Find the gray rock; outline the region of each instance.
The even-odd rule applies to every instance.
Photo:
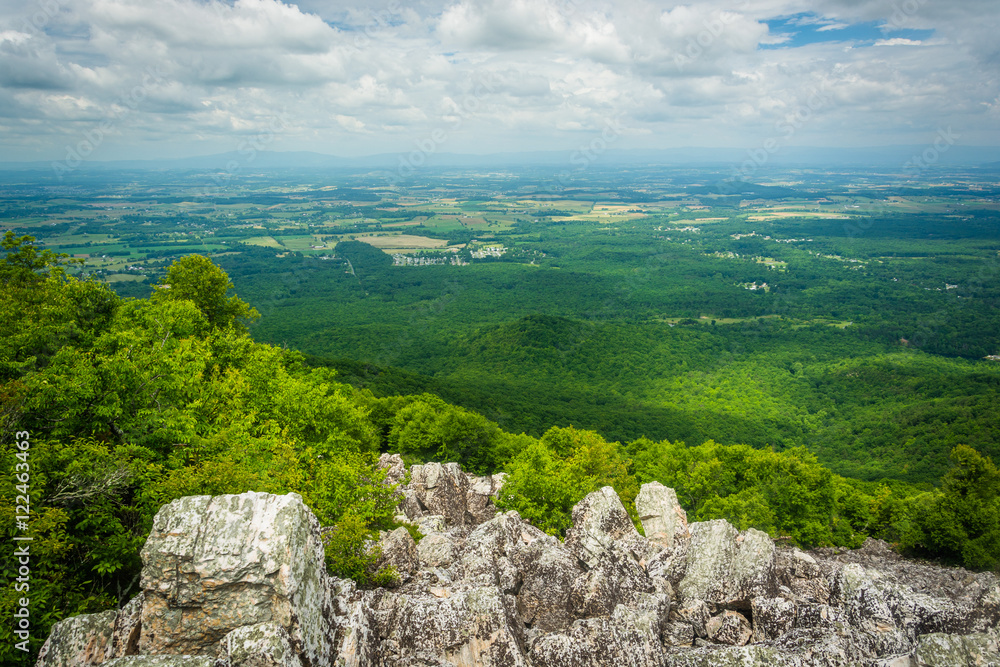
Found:
[[[80,615],[64,619],[54,625],[49,636],[40,650],[35,667],[86,667],[104,664],[112,640],[117,612],[107,611],[102,613]]]
[[[142,655],[117,658],[105,663],[105,667],[214,667],[214,658],[203,656],[169,655],[151,656]]]
[[[685,574],[677,588],[679,597],[686,600],[699,599],[718,604],[749,609],[752,597],[772,597],[777,587],[775,576],[775,545],[765,533],[752,529],[740,532],[726,521],[720,520],[691,524],[691,542],[686,554]]]
[[[977,665],[1000,666],[1000,631],[996,630],[989,633],[979,633],[962,636],[939,633],[926,634],[918,638],[911,665],[915,667],[963,667]]]
[[[425,535],[445,532],[447,528],[444,517],[440,515],[426,515],[418,518],[415,522],[420,532]]]
[[[429,463],[423,465],[415,465],[410,468],[411,478],[408,488],[413,491],[423,514],[437,514],[443,516],[448,526],[466,526],[468,479],[456,463],[443,464]]]
[[[112,635],[106,654],[107,659],[136,655],[138,653],[139,641],[141,633],[141,622],[144,594],[140,592],[119,611],[115,619]]]
[[[479,477],[471,475],[466,475],[469,483],[466,499],[467,520],[473,525],[478,525],[493,518],[496,513],[494,502],[499,493],[506,475],[502,473]]]
[[[714,642],[736,646],[743,646],[751,639],[753,632],[749,622],[743,615],[738,612],[730,610],[724,610],[721,614],[711,617],[706,624],[706,632],[709,639]]]
[[[237,628],[229,633],[221,640],[219,653],[221,658],[216,663],[215,667],[303,667],[298,657],[287,632],[282,627],[270,622]]]
[[[796,623],[797,611],[796,603],[787,599],[780,597],[776,598],[755,598],[751,601],[753,625],[753,639],[755,643],[776,639],[792,629]]]
[[[482,587],[452,592],[445,597],[387,594],[380,599],[374,636],[368,639],[375,642],[379,664],[417,665],[421,664],[492,665],[496,667],[527,667],[523,651],[523,633],[517,620],[512,596],[505,596],[497,587]]]
[[[613,542],[602,552],[592,558],[591,569],[579,575],[573,583],[571,591],[571,599],[574,610],[579,617],[586,617],[608,615],[621,604],[630,605],[639,594],[654,593],[654,583],[645,570],[622,542]]]
[[[797,549],[779,549],[776,554],[775,567],[779,584],[787,587],[797,599],[809,602],[824,603],[829,603],[830,597],[830,588],[829,579],[814,557]]]
[[[417,546],[409,532],[405,527],[399,527],[392,531],[384,534],[380,539],[381,553],[378,563],[378,567],[393,567],[402,582],[408,581],[420,566],[418,555]]]
[[[222,638],[236,628],[261,623],[277,623],[287,631],[304,662],[323,665],[331,659],[327,577],[317,519],[296,494],[281,496],[253,492],[237,495],[186,497],[164,506],[155,516],[153,529],[143,549],[142,587],[144,592],[140,654],[214,655]]]
[[[576,621],[567,632],[546,634],[538,637],[530,646],[530,662],[536,667],[574,667],[578,665],[625,665],[641,667],[660,667],[666,664],[660,636],[667,624],[668,602],[656,595],[647,594],[638,599],[634,606],[619,605],[611,615]]]
[[[417,546],[404,528],[382,535],[383,554],[411,579],[392,590],[366,589],[326,575],[317,521],[296,496],[255,495],[183,498],[160,510],[144,551],[143,592],[120,611],[68,619],[56,625],[39,658],[39,665],[115,665],[119,667],[317,667],[334,663],[343,667],[465,666],[518,667],[745,665],[902,667],[1000,664],[1000,583],[996,576],[903,561],[883,543],[869,540],[861,550],[779,548],[759,530],[740,532],[724,521],[690,524],[690,538],[674,529],[672,547],[663,546],[668,530],[656,524],[654,506],[670,506],[670,491],[650,484],[640,504],[656,544],[639,535],[610,487],[589,495],[574,508],[574,526],[564,543],[524,522],[515,511],[488,517],[495,479],[467,476],[455,465],[414,466],[418,484],[408,489],[424,537]],[[402,461],[383,456],[385,466],[398,475]]]
[[[574,554],[589,567],[594,567],[600,558],[615,542],[624,540],[628,543],[626,549],[641,543],[642,539],[617,495],[611,486],[607,486],[589,494],[574,507],[572,512],[573,526],[567,532],[565,544]],[[646,548],[639,547],[642,552],[639,556],[645,555]]]
[[[686,513],[678,502],[675,491],[657,482],[643,484],[636,499],[636,508],[647,539],[666,548],[672,548],[676,540],[690,538]]]
[[[390,484],[401,484],[405,481],[406,471],[405,465],[400,454],[393,454],[385,453],[380,456],[377,466],[387,471],[386,478],[386,482]]]
[[[662,638],[664,644],[668,646],[679,647],[688,647],[693,645],[694,639],[694,630],[691,624],[677,621],[670,621],[664,627]]]
[[[450,566],[457,558],[457,550],[454,540],[442,533],[432,533],[422,538],[416,546],[420,566],[433,568]]]

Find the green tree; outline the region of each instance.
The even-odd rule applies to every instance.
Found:
[[[168,269],[166,274],[156,286],[153,295],[153,301],[172,300],[188,300],[193,302],[204,315],[212,328],[225,328],[231,326],[243,326],[246,322],[259,318],[259,313],[248,304],[235,296],[227,296],[228,291],[234,287],[227,274],[208,258],[201,255],[190,255],[175,261]]]

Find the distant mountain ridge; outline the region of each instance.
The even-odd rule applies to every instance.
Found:
[[[757,167],[798,165],[811,167],[836,166],[905,168],[909,164],[915,165],[914,170],[936,166],[971,166],[995,168],[1000,164],[1000,146],[987,147],[954,145],[940,151],[931,145],[901,145],[857,148],[834,147],[772,146],[769,152],[763,145],[744,148],[613,149],[602,152],[588,152],[585,147],[573,150],[492,153],[486,154],[405,152],[346,157],[307,151],[286,151],[232,152],[180,158],[134,160],[83,160],[71,170],[213,170],[242,172],[277,169],[346,169],[369,168],[404,172],[407,176],[423,167],[493,167],[542,166],[563,167],[570,171],[579,171],[582,164],[585,168],[627,164],[700,165],[728,165],[736,168],[748,163]],[[17,162],[5,161],[0,163],[2,170],[49,170],[59,161],[37,161]]]

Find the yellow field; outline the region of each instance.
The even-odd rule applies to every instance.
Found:
[[[443,247],[447,245],[447,240],[435,239],[419,236],[402,234],[400,235],[372,236],[357,236],[355,240],[366,243],[378,248],[383,249],[439,248]]]
[[[266,247],[277,248],[283,248],[283,246],[271,236],[262,236],[260,237],[253,237],[245,239],[245,243]]]

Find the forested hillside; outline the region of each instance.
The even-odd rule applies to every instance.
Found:
[[[401,452],[409,461],[458,461],[470,471],[510,473],[498,502],[555,535],[564,534],[572,506],[590,491],[611,484],[625,501],[634,497],[640,484],[654,479],[674,488],[692,520],[726,517],[739,528],[754,526],[801,545],[859,545],[868,535],[886,538],[910,553],[986,569],[1000,564],[1000,474],[991,460],[969,445],[992,434],[950,433],[945,471],[935,486],[857,481],[834,473],[791,437],[767,447],[713,442],[714,428],[728,439],[743,439],[742,421],[721,418],[734,410],[724,394],[694,398],[705,417],[683,435],[688,444],[657,437],[612,438],[558,422],[533,424],[532,434],[506,430],[480,414],[421,391],[420,378],[411,381],[417,393],[376,392],[344,383],[332,368],[307,364],[300,352],[253,341],[246,329],[259,313],[232,293],[228,274],[203,256],[189,255],[171,264],[149,298],[122,299],[104,284],[68,275],[66,259],[36,246],[31,237],[7,234],[2,245],[8,253],[0,265],[0,411],[4,433],[0,528],[6,538],[30,537],[31,586],[16,591],[14,563],[6,560],[0,607],[6,616],[30,595],[32,651],[36,651],[54,622],[66,616],[119,606],[137,592],[141,547],[158,507],[180,496],[248,491],[297,492],[331,531],[326,551],[330,571],[366,584],[391,583],[392,571],[373,571],[374,554],[365,551],[364,540],[377,530],[392,527],[395,501],[375,463],[380,452]],[[629,373],[645,378],[651,390],[697,396],[696,388],[659,383],[653,369],[692,363],[699,355],[726,355],[705,328],[649,326],[628,332],[563,317],[525,315],[522,320],[467,334],[458,353],[474,355],[483,370],[466,377],[469,387],[502,370],[497,360],[521,359],[520,376],[508,368],[510,387],[532,382],[528,365],[541,374],[613,373],[608,351],[625,347],[617,336],[646,336],[648,351],[621,359],[621,393],[606,404],[628,403]],[[939,375],[936,360],[891,354],[848,363],[818,354],[814,364],[783,368],[779,353],[773,380],[785,386],[751,395],[764,425],[775,419],[809,429],[812,413],[786,415],[768,403],[768,396],[785,395],[807,404],[831,392],[842,396],[841,376],[877,385],[880,393],[853,403],[849,416],[862,437],[870,407],[893,405],[918,424],[921,410],[956,410],[947,377],[926,385],[926,368]],[[2,659],[15,665],[14,639],[9,625],[0,630]],[[907,390],[926,391],[927,402],[914,409],[895,399]],[[803,339],[836,340],[836,329],[804,329]],[[748,370],[746,383],[732,394],[772,381]],[[962,404],[975,418],[997,407],[986,398],[984,405]],[[777,354],[764,331],[754,339],[761,353]],[[364,262],[355,262],[355,275],[341,274],[341,280],[364,280]],[[997,389],[994,377],[982,374],[984,396]],[[663,414],[692,408],[684,403],[665,407]],[[601,405],[591,392],[580,396]],[[356,364],[355,377],[369,371]]]

